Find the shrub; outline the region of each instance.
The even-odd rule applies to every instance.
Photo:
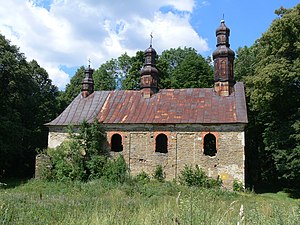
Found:
[[[145,172],[143,171],[141,172],[134,177],[134,180],[140,183],[143,183],[144,184],[149,182],[150,180],[150,176]]]
[[[91,179],[103,178],[113,182],[124,182],[127,176],[127,165],[122,155],[115,159],[108,158],[108,152],[104,146],[104,142],[106,136],[102,126],[97,120],[91,124],[83,122],[74,134],[74,127],[69,127],[70,138],[54,149],[48,148],[46,151],[46,156],[50,158],[50,163],[49,167],[41,168],[41,177],[49,180],[68,181],[80,180],[81,181]]]
[[[184,185],[191,186],[204,187],[211,188],[216,187],[220,187],[221,185],[221,181],[218,179],[216,180],[208,177],[202,169],[197,165],[196,166],[194,170],[191,166],[187,166],[187,164],[182,171],[179,177],[179,182]]]
[[[155,179],[161,182],[163,182],[165,179],[165,175],[163,171],[163,169],[161,165],[157,165],[154,172],[153,177]]]
[[[92,123],[88,123],[85,121],[82,122],[77,130],[75,131],[74,127],[70,126],[69,129],[69,134],[71,139],[76,141],[82,148],[86,155],[86,157],[90,157],[93,155],[107,155],[108,152],[106,148],[104,147],[104,143],[106,139],[106,133],[102,124],[101,124],[96,120]]]
[[[121,155],[120,155],[115,159],[108,159],[104,169],[104,177],[108,180],[114,182],[123,183],[126,179],[128,175],[127,171],[128,171],[126,163],[124,157]]]
[[[80,154],[81,150],[80,146],[77,141],[72,140],[68,140],[63,142],[62,144],[55,148],[51,148],[47,149],[47,154],[50,158],[51,165],[51,175],[48,173],[48,177],[55,180],[63,181],[67,180],[71,181],[76,180],[86,180],[86,171],[84,167],[84,157]]]
[[[222,180],[218,177],[217,179],[209,178],[208,177],[207,183],[208,181],[207,185],[207,188],[212,188],[221,187],[222,185]]]
[[[88,170],[89,175],[89,179],[94,179],[101,178],[105,173],[105,168],[107,165],[107,157],[99,155],[92,155],[86,162],[86,166]]]
[[[244,191],[244,187],[243,183],[235,179],[234,178],[233,185],[233,191],[237,191],[240,192]]]

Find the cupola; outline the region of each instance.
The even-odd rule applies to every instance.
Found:
[[[213,52],[214,68],[214,72],[215,90],[218,95],[223,96],[229,96],[234,90],[234,83],[235,85],[233,67],[235,54],[233,50],[230,49],[229,39],[230,33],[230,29],[225,25],[225,21],[221,19],[221,25],[216,29],[217,45],[216,44],[217,49]]]
[[[90,64],[85,70],[85,75],[84,79],[82,83],[82,95],[85,99],[87,97],[94,92],[94,84],[93,77],[92,75],[94,70],[90,68]]]
[[[144,97],[146,98],[150,98],[153,94],[158,92],[158,85],[159,73],[157,68],[156,67],[156,58],[157,54],[154,48],[152,48],[152,44],[150,44],[150,47],[146,49],[144,53],[145,55],[145,62],[143,67],[141,71],[141,91]]]

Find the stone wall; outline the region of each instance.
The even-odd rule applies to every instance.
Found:
[[[51,167],[50,158],[46,155],[42,154],[38,154],[36,157],[35,164],[35,178],[38,179],[39,179],[46,175],[47,171],[51,169]]]
[[[111,145],[111,137],[115,134],[120,134],[122,138],[123,152],[111,152],[112,157],[122,153],[127,163],[131,174],[135,175],[142,171],[152,175],[157,165],[162,165],[167,179],[171,180],[178,177],[185,165],[200,166],[210,177],[217,178],[221,178],[225,187],[231,189],[234,178],[244,184],[244,162],[245,158],[244,153],[244,124],[206,125],[189,124],[181,125],[144,125],[140,124],[134,125],[114,125],[106,125],[108,145]],[[50,128],[49,137],[49,147],[55,147],[68,137],[63,128]],[[217,152],[215,156],[209,156],[204,154],[203,144],[204,136],[209,133],[213,134],[216,138],[216,144]],[[163,153],[155,152],[156,137],[160,134],[165,134],[168,139],[168,153]]]
[[[54,148],[61,144],[62,142],[68,138],[68,133],[65,127],[60,126],[54,127],[50,126],[52,127],[49,127],[48,142],[48,147],[50,148]]]
[[[119,154],[123,155],[130,169],[131,174],[135,175],[142,171],[152,174],[158,164],[163,167],[167,179],[171,180],[178,177],[185,165],[199,166],[211,177],[216,178],[218,177],[222,179],[224,187],[231,189],[234,179],[244,183],[244,129],[244,125],[217,125],[213,126],[191,125],[168,125],[162,126],[148,125],[129,125],[125,126],[112,126],[108,127],[108,143],[111,144],[111,136],[117,133],[122,135],[123,152],[117,153],[112,152],[112,155]],[[209,156],[204,154],[203,143],[204,136],[209,133],[213,134],[216,138],[216,142],[217,152],[215,156]],[[168,137],[168,153],[163,153],[155,152],[155,144],[156,136],[162,133]]]

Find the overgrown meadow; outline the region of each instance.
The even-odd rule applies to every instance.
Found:
[[[296,224],[300,224],[300,200],[289,198],[286,193],[281,192],[274,194],[262,194],[230,192],[218,189],[208,189],[197,187],[190,187],[177,184],[173,182],[161,182],[156,180],[142,181],[131,179],[122,183],[114,183],[99,179],[87,182],[50,182],[39,180],[30,180],[26,183],[15,185],[2,185],[0,191],[0,224],[127,224],[252,224]]]

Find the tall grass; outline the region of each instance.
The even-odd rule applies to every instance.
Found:
[[[251,193],[242,193],[228,192],[216,189],[209,189],[181,186],[171,182],[162,182],[154,181],[142,183],[132,181],[121,184],[115,184],[102,180],[95,180],[87,183],[79,182],[62,183],[33,180],[14,188],[2,187],[0,191],[0,224],[177,224],[242,224],[300,224],[300,200],[291,199],[282,193],[277,194],[259,195]],[[244,219],[241,218],[241,208],[243,204],[242,211]]]

